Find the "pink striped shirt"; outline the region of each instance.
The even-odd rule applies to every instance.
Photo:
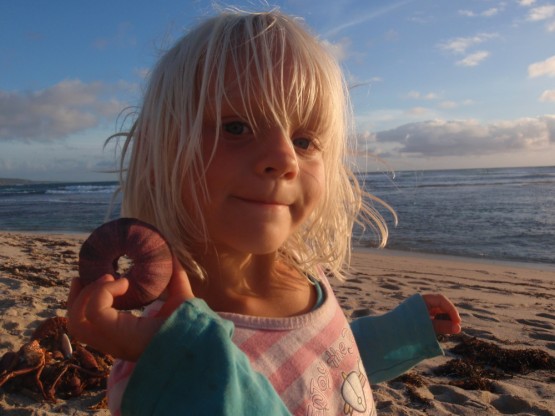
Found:
[[[321,306],[306,314],[285,318],[267,318],[228,313],[219,313],[222,318],[232,321],[235,326],[233,341],[249,358],[253,368],[267,377],[292,414],[297,415],[375,415],[376,411],[370,386],[349,324],[337,301],[327,280],[323,276],[322,281],[325,299]],[[122,396],[134,368],[134,363],[115,361],[108,383],[108,402],[110,410],[114,415],[119,416]],[[154,315],[162,305],[160,301],[149,307],[145,313],[148,317]]]

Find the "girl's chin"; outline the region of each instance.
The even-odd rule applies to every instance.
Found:
[[[284,241],[268,243],[267,241],[263,242],[257,242],[249,241],[248,244],[241,244],[240,242],[223,244],[215,244],[215,248],[218,253],[221,254],[235,255],[272,256],[282,247]]]

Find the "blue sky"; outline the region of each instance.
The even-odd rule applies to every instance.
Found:
[[[303,19],[340,60],[350,84],[356,119],[358,151],[356,160],[361,170],[401,170],[544,165],[555,165],[555,2],[540,0],[400,0],[284,0],[269,4]],[[44,180],[111,180],[115,176],[101,172],[114,165],[114,147],[103,148],[104,140],[117,130],[118,115],[123,108],[139,104],[147,73],[162,51],[199,20],[216,12],[213,1],[142,0],[54,1],[0,1],[0,176]],[[250,0],[216,4],[257,10],[264,7],[262,2]]]

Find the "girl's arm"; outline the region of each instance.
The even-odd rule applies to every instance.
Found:
[[[444,354],[436,338],[436,334],[459,333],[461,328],[460,324],[461,320],[455,306],[443,295],[415,295],[406,300],[393,310],[383,315],[362,317],[352,322],[351,326],[368,376],[373,384],[392,379],[402,374],[424,359]],[[440,319],[434,319],[437,315],[449,314],[450,320]]]

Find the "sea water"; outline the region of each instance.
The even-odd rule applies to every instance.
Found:
[[[409,251],[496,259],[555,264],[555,167],[536,167],[530,168],[482,169],[427,171],[375,172],[358,175],[359,181],[366,190],[382,199],[394,208],[399,218],[398,226],[394,225],[393,217],[386,210],[375,204],[385,218],[389,228],[388,248]],[[48,232],[89,232],[108,219],[117,217],[119,210],[118,198],[111,204],[112,195],[118,185],[113,182],[93,183],[38,183],[0,186],[0,230]],[[353,245],[367,247],[376,245],[376,236],[370,231],[354,227]]]
[[[398,226],[393,226],[393,217],[381,208],[382,215],[388,220],[390,236],[387,247],[400,250],[530,262],[555,263],[555,167],[449,170],[362,174],[359,178],[365,189],[394,207],[399,219]],[[355,229],[355,245],[372,245],[375,240],[370,233]]]
[[[0,230],[17,231],[52,232],[89,232],[107,220],[116,217],[120,206],[117,200],[112,205],[112,196],[117,188],[117,182],[58,183],[35,183],[19,185],[10,185],[0,186]]]

